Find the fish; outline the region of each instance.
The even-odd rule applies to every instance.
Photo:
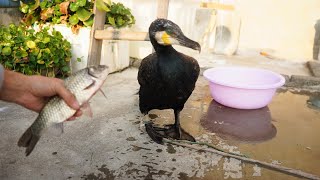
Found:
[[[21,137],[18,142],[18,147],[26,147],[25,154],[28,157],[35,147],[42,135],[50,128],[56,129],[62,133],[63,131],[63,122],[73,116],[77,111],[68,106],[62,98],[58,96],[53,96],[46,104],[39,113],[37,117],[30,127],[25,131]],[[108,67],[104,65],[100,65],[96,66],[93,66],[82,69],[76,72],[65,79],[64,82],[65,87],[73,94],[81,107],[88,106],[88,102],[101,87],[106,79],[108,75]]]

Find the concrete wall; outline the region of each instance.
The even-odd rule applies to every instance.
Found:
[[[316,35],[316,44],[320,44],[320,0],[308,0],[306,1],[298,0],[236,0],[236,5],[241,17],[241,24],[239,44],[239,53],[244,53],[253,52],[257,53],[263,50],[272,55],[281,58],[293,60],[303,61],[317,58],[319,48],[314,48],[315,38]],[[199,9],[201,0],[170,0],[169,13],[168,18],[172,20],[178,24],[187,36],[195,39],[195,33],[199,34],[199,30],[195,28],[196,10]],[[136,24],[132,29],[139,31],[147,31],[150,24],[156,17],[157,5],[157,1],[153,0],[114,0],[123,3],[132,9],[132,12],[136,18]],[[151,47],[149,42],[132,42],[130,46],[130,56],[140,58],[144,57],[151,52]],[[10,22],[19,22],[20,14],[17,9],[6,9],[0,8],[0,24],[7,24]],[[315,28],[315,24],[318,29],[317,34]],[[203,18],[205,22],[208,19]]]
[[[315,33],[315,25],[320,19],[320,0],[257,0],[238,0],[238,5],[242,20],[239,48],[264,48],[274,50],[274,55],[281,57],[292,59],[299,59],[304,60],[313,58],[313,48]]]
[[[13,23],[18,24],[20,21],[23,15],[19,10],[18,8],[0,8],[0,25],[7,25],[11,23]]]
[[[237,0],[236,5],[241,17],[241,24],[239,44],[239,53],[246,53],[251,52],[258,53],[263,50],[270,54],[279,58],[302,61],[313,59],[313,49],[315,33],[315,24],[320,18],[320,0],[309,0],[305,1],[299,0]],[[192,37],[194,27],[195,11],[199,6],[202,0],[170,0],[169,16],[168,18],[176,22],[187,35]],[[137,30],[147,31],[149,25],[156,16],[156,7],[157,1],[143,0],[118,0],[131,8],[137,20],[135,28]],[[148,43],[135,43],[131,47],[131,55],[134,57],[142,58],[151,51]],[[142,47],[137,47],[137,45],[142,45]]]

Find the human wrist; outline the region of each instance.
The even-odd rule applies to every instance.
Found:
[[[8,70],[4,70],[4,77],[2,85],[2,88],[0,92],[0,99],[3,100],[10,102],[15,102],[13,103],[21,104],[24,100],[23,95],[24,95],[28,85],[28,79],[25,75],[15,72],[10,71]]]

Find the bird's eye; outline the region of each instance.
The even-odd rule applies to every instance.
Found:
[[[166,33],[170,35],[174,32],[170,29],[168,29],[167,31],[166,29]]]

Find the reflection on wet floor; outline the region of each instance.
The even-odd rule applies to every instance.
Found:
[[[308,105],[310,108],[319,109],[320,111],[320,97],[316,96],[310,96],[310,97],[307,101]]]
[[[270,111],[268,107],[252,110],[245,110],[230,108],[222,105],[213,100],[212,100],[210,104],[206,113],[202,117],[200,123],[207,131],[216,133],[218,135],[226,138],[230,138],[241,141],[250,142],[259,142],[268,140],[276,136],[277,131],[275,127],[272,123],[272,119]]]
[[[278,163],[284,166],[297,169],[320,176],[319,162],[320,156],[320,142],[317,137],[320,137],[320,110],[316,106],[320,98],[320,94],[300,91],[279,90],[274,97],[268,107],[254,110],[241,110],[226,107],[215,102],[210,95],[209,88],[206,81],[200,81],[194,92],[187,102],[181,114],[181,126],[199,141],[209,143],[231,152],[238,151],[243,154],[247,154],[251,158],[267,162],[271,162]],[[173,110],[153,110],[150,118],[153,122],[160,125],[173,123]],[[289,176],[266,169],[261,170],[261,179],[296,179]],[[205,175],[204,179],[212,179],[212,177],[223,177],[223,171],[211,170]],[[252,175],[252,166],[247,165],[241,169],[246,179],[255,179]],[[222,162],[220,169],[224,167]]]

